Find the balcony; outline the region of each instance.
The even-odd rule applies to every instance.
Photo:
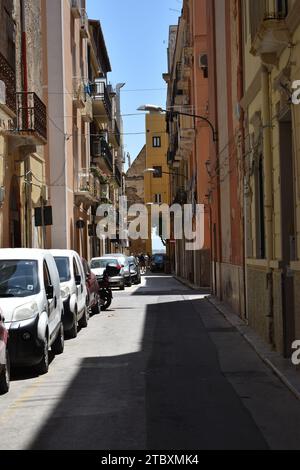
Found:
[[[47,113],[45,105],[35,93],[31,92],[16,92],[17,114],[17,126],[13,133],[14,137],[26,141],[26,144],[31,145],[45,145],[47,141]]]
[[[113,156],[110,148],[108,144],[105,139],[98,136],[91,136],[91,148],[92,160],[96,163],[98,163],[100,167],[103,171],[107,171],[107,168],[112,174],[113,170]]]
[[[16,116],[16,78],[15,71],[11,67],[3,55],[0,52],[0,85],[2,81],[2,85],[1,88],[2,92],[0,98],[0,108],[3,108],[6,113],[12,117]]]
[[[80,24],[80,33],[82,38],[88,38],[89,36],[89,26],[88,17],[87,13],[85,9],[81,9]]]
[[[118,147],[120,147],[121,143],[121,136],[117,121],[116,119],[113,119],[111,129],[110,135],[110,139],[113,144]]]
[[[77,19],[81,17],[81,0],[71,0],[71,10],[74,18],[78,18]]]
[[[88,93],[85,93],[85,101],[84,106],[82,109],[81,114],[83,121],[89,123],[93,121],[93,104],[92,99]]]
[[[74,104],[77,108],[82,109],[85,107],[86,95],[86,86],[84,80],[80,77],[74,77],[73,80],[73,100]]]
[[[92,174],[90,170],[86,169],[82,169],[78,174],[76,183],[75,192],[75,201],[76,205],[84,204],[87,208],[96,203],[100,202],[101,196],[101,190],[100,181]]]
[[[281,52],[282,48],[287,46],[290,40],[290,34],[286,22],[286,18],[288,14],[288,0],[253,0],[249,2],[250,8],[250,17],[251,39],[252,43],[251,52],[254,56],[260,55],[265,63],[276,64],[278,55]]]
[[[101,123],[104,123],[112,120],[112,102],[105,82],[101,80],[97,79],[92,86],[93,108],[94,116],[97,121]]]

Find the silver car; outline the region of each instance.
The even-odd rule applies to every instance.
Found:
[[[114,264],[120,268],[120,275],[110,278],[109,281],[111,287],[117,287],[124,291],[125,287],[126,281],[125,282],[124,271],[122,265],[118,258],[106,256],[107,257],[93,258],[91,261],[90,266],[91,270],[96,276],[100,284],[103,279],[104,272],[108,264]]]

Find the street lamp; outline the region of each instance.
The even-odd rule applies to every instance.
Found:
[[[218,141],[218,137],[217,132],[210,120],[204,116],[193,114],[183,112],[174,110],[169,111],[162,108],[156,105],[153,105],[149,104],[147,105],[143,105],[141,106],[136,110],[145,112],[166,113],[175,116],[181,115],[200,119],[208,123],[211,129],[213,137],[213,142],[217,142]]]

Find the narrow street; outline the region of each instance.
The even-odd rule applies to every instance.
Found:
[[[203,294],[188,289],[170,277],[157,275],[144,278],[142,286],[115,293],[115,298],[110,310],[92,318],[87,329],[80,332],[76,340],[67,341],[64,355],[54,358],[47,375],[36,377],[24,370],[14,372],[10,394],[0,398],[1,449],[93,449],[97,450],[178,449],[300,449],[300,408],[297,400],[261,361],[241,336],[208,301]]]

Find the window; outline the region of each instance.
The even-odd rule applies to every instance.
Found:
[[[55,260],[59,274],[60,278],[60,282],[66,282],[70,281],[71,277],[70,268],[69,258],[65,257],[55,257]]]
[[[158,205],[162,204],[162,195],[160,194],[155,194],[155,204],[160,204]]]
[[[73,266],[74,274],[75,278],[77,276],[79,276],[79,269],[76,261],[74,257],[73,260]]]
[[[46,289],[50,286],[52,285],[48,267],[46,262],[44,260],[43,267],[43,271],[44,285]]]
[[[23,260],[0,260],[0,298],[23,298],[32,296],[39,293],[40,289],[38,275],[38,265],[37,261]]]
[[[153,138],[153,147],[156,148],[160,148],[161,146],[161,137],[155,136]]]
[[[156,171],[153,173],[153,177],[156,178],[162,178],[162,167],[160,166],[155,166],[152,168]]]

